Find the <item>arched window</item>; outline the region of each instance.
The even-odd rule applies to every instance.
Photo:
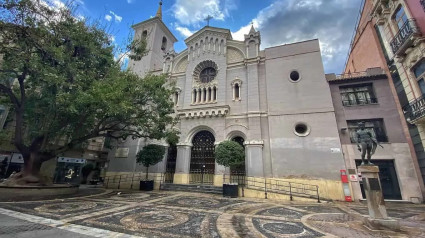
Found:
[[[206,102],[207,96],[207,91],[205,87],[203,90],[203,97],[202,101],[205,102]]]
[[[214,85],[213,92],[213,101],[216,101],[217,99],[217,90],[215,86]]]
[[[212,98],[212,94],[211,96],[212,92],[211,88],[208,88],[208,100],[207,98],[208,102],[211,102]]]
[[[179,92],[175,92],[174,98],[175,97],[174,99],[175,105],[178,105],[179,99]]]
[[[197,91],[195,88],[193,91],[193,98],[192,102],[194,105],[197,101]]]
[[[147,30],[144,30],[142,34],[142,38],[145,39],[147,38]]]
[[[235,100],[240,100],[240,88],[239,84],[235,84],[234,92],[235,98]]]
[[[167,38],[165,37],[163,37],[162,40],[161,50],[165,51],[167,46]]]

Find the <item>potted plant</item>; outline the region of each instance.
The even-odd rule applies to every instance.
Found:
[[[245,159],[244,149],[239,143],[232,141],[223,141],[216,147],[215,152],[215,158],[217,163],[231,169],[243,163]],[[238,196],[238,183],[232,183],[227,183],[223,184],[223,196],[227,197],[231,197],[233,198]]]
[[[140,183],[140,190],[145,191],[152,191],[154,186],[154,181],[148,179],[148,173],[149,167],[155,165],[162,160],[165,152],[165,150],[164,146],[152,144],[146,146],[141,150],[137,153],[136,158],[138,163],[142,163],[146,168],[146,176],[145,180],[141,180]]]

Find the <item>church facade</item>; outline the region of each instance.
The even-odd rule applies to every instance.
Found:
[[[234,140],[244,145],[246,153],[245,166],[240,172],[249,177],[290,179],[316,184],[311,180],[321,181],[323,193],[333,193],[335,199],[343,198],[340,170],[345,168],[330,90],[325,77],[318,40],[313,40],[267,48],[260,51],[261,34],[252,27],[243,41],[233,40],[230,30],[206,26],[185,40],[187,48],[178,54],[174,52],[173,45],[177,40],[162,21],[159,13],[156,17],[134,25],[135,37],[145,37],[148,43],[149,53],[140,61],[130,61],[129,66],[133,71],[142,76],[148,73],[168,73],[170,82],[175,83],[176,91],[174,97],[176,115],[181,119],[177,127],[180,132],[180,140],[173,152],[176,158],[164,158],[163,162],[150,169],[151,172],[164,173],[167,169],[173,171],[172,182],[182,184],[205,182],[221,186],[226,169],[214,162],[214,146],[225,140]],[[116,174],[144,170],[135,162],[135,155],[145,144],[152,143],[144,139],[129,139],[118,144],[114,152],[109,155],[108,174]],[[199,182],[199,174],[203,175]]]

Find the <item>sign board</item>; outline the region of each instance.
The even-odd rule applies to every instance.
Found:
[[[86,160],[82,158],[78,158],[62,157],[58,157],[57,162],[70,163],[77,163],[82,164],[86,162]]]
[[[353,174],[351,174],[350,176],[349,174],[350,181],[355,182],[359,181],[358,180],[357,175]]]
[[[127,158],[129,153],[129,148],[117,148],[115,152],[115,157],[118,158]]]
[[[340,153],[341,151],[341,149],[339,148],[331,148],[331,153]]]

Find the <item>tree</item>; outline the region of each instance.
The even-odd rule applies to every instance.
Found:
[[[244,163],[245,157],[244,148],[238,143],[234,141],[223,141],[216,147],[215,152],[215,158],[217,163],[226,167],[233,168],[234,168]]]
[[[148,178],[148,173],[149,167],[155,165],[161,161],[162,160],[165,153],[165,147],[160,145],[151,144],[146,146],[136,154],[137,163],[142,163],[146,168],[146,181]]]
[[[170,134],[169,129],[176,123],[171,114],[175,111],[170,100],[173,90],[167,83],[166,76],[149,75],[142,78],[127,70],[123,71],[118,61],[114,60],[113,45],[108,34],[96,24],[90,24],[77,18],[69,8],[53,8],[44,1],[24,0],[7,0],[0,2],[0,95],[1,103],[10,107],[14,117],[15,126],[13,136],[13,143],[24,159],[24,167],[21,173],[16,176],[16,183],[40,183],[39,173],[42,163],[78,146],[89,139],[99,137],[109,137],[115,139],[131,137],[140,138],[161,139]],[[140,60],[146,46],[146,42],[137,40],[130,43],[127,49],[132,60]]]

